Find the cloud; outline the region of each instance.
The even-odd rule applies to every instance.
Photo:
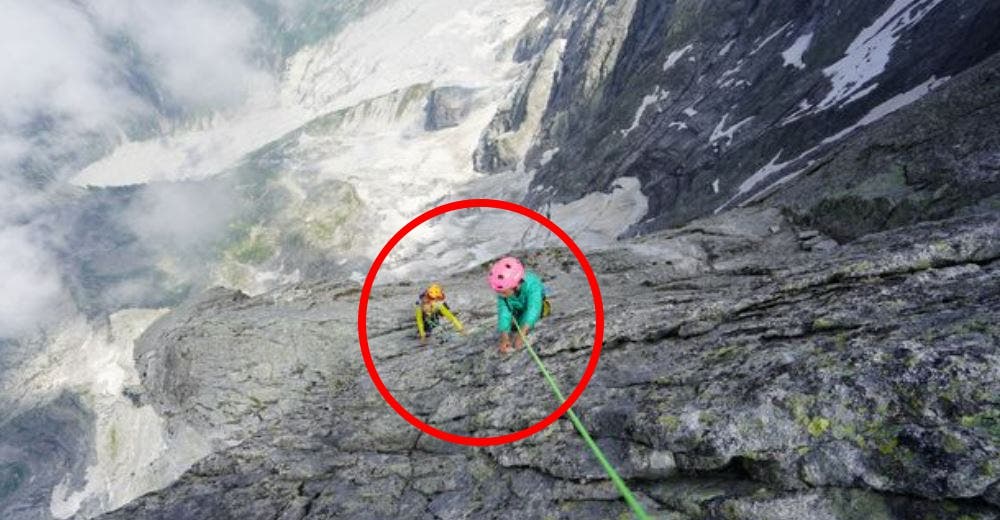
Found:
[[[261,58],[269,43],[262,36],[262,24],[253,11],[237,0],[148,0],[141,2],[121,0],[48,1],[0,0],[0,50],[0,130],[5,142],[0,142],[0,166],[18,165],[28,157],[43,163],[47,169],[79,169],[86,160],[67,161],[67,156],[96,142],[120,140],[137,120],[156,125],[157,117],[176,115],[165,108],[180,108],[179,113],[200,113],[237,108],[253,95],[266,95],[275,87],[275,76]]]
[[[58,118],[62,122],[93,128],[112,122],[132,103],[127,90],[118,87],[110,77],[114,67],[114,60],[102,46],[102,39],[84,13],[72,3],[13,1],[2,1],[4,15],[0,20],[0,48],[4,49],[0,63],[0,77],[5,78],[0,87],[0,120],[6,128],[30,132],[29,126],[42,114]]]
[[[189,109],[208,110],[238,106],[257,91],[273,89],[275,82],[273,76],[263,68],[258,59],[262,51],[261,24],[255,14],[240,2],[233,1],[173,0],[148,0],[141,2],[114,0],[92,0],[89,4],[98,21],[108,33],[121,35],[131,42],[166,94],[179,104]]]
[[[57,311],[65,297],[55,261],[48,252],[37,245],[38,241],[27,227],[8,227],[0,230],[0,314],[0,337],[15,337],[32,332],[49,321],[60,317]]]
[[[83,11],[70,2],[35,2],[0,0],[0,8],[4,14],[0,19],[0,77],[4,78],[0,85],[0,137],[0,182],[20,182],[27,173],[43,172],[59,176],[57,172],[67,156],[87,138],[110,128],[129,114],[142,111],[140,100],[118,79],[114,57],[102,47],[102,38]]]
[[[217,181],[155,184],[146,186],[125,212],[124,219],[133,232],[153,248],[163,253],[171,253],[198,260],[228,231],[229,222],[236,214],[238,207],[231,182]]]
[[[52,239],[70,232],[66,229],[53,229],[54,223],[65,226],[65,204],[76,195],[65,187],[65,180],[108,151],[138,128],[154,129],[180,114],[198,115],[236,109],[253,96],[271,91],[276,81],[262,54],[270,43],[262,37],[262,22],[248,6],[252,0],[146,0],[138,3],[128,0],[0,0],[0,161],[0,296],[0,335],[31,332],[50,318],[52,305],[70,297],[60,281],[74,272],[55,260],[72,256],[66,245]],[[209,235],[216,236],[229,212],[219,193],[204,194],[166,190],[143,200],[144,210],[131,211],[132,225],[154,242],[154,249],[174,244],[190,248]]]

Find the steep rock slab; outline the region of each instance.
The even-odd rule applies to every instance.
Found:
[[[601,365],[575,410],[650,511],[668,518],[997,518],[999,438],[997,434],[998,337],[1000,230],[994,218],[973,217],[911,227],[824,251],[803,251],[814,233],[799,229],[772,209],[724,215],[589,255],[604,289],[607,329]],[[241,374],[242,366],[263,355],[222,334],[210,342],[172,336],[166,324],[145,348],[148,353],[187,349],[189,356],[218,364],[211,374],[188,373],[186,385],[151,387],[151,398],[171,403],[178,388],[194,389],[187,399],[263,384],[287,396],[245,427],[253,429],[239,443],[204,460],[171,487],[140,499],[106,518],[511,518],[610,518],[627,510],[568,422],[561,420],[541,434],[511,445],[480,449],[449,445],[420,434],[385,406],[361,366],[349,321],[325,324],[345,337],[328,341],[302,321],[311,309],[354,305],[357,293],[339,293],[329,285],[296,287],[270,295],[224,303],[211,316],[176,316],[192,332],[226,314],[225,323],[266,313],[290,318],[258,323],[263,334],[285,334],[272,348],[295,352],[297,342],[326,343],[334,357],[319,356],[309,369],[316,384]],[[492,305],[477,271],[444,279],[455,306],[472,329],[469,337],[442,335],[427,349],[416,347],[410,322],[413,286],[380,286],[372,296],[368,329],[380,374],[402,403],[429,423],[459,433],[492,435],[523,427],[545,416],[556,405],[525,354],[499,358],[491,331]],[[533,336],[539,351],[565,388],[573,384],[589,352],[592,311],[583,279],[569,254],[555,250],[524,255],[556,292],[556,312]],[[180,420],[204,421],[205,412],[192,407],[175,412]],[[220,419],[243,421],[244,411],[219,408]]]

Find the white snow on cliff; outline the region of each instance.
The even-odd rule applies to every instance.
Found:
[[[852,102],[869,93],[878,85],[872,82],[885,71],[890,61],[893,48],[905,32],[919,22],[944,0],[894,0],[891,6],[870,25],[860,32],[846,50],[843,58],[823,70],[824,74],[831,80],[832,88],[825,98],[816,105],[814,111],[820,111]]]
[[[809,33],[801,36],[787,49],[781,53],[785,66],[792,66],[799,69],[805,69],[806,65],[803,61],[803,54],[809,49],[813,37],[813,33]]]
[[[649,106],[653,105],[667,99],[670,93],[669,91],[663,91],[659,85],[657,85],[652,93],[643,97],[639,107],[637,109],[632,123],[628,128],[620,130],[621,136],[626,137],[635,129],[638,127],[642,117]],[[660,112],[658,108],[656,112]]]
[[[695,48],[692,43],[680,49],[672,52],[668,56],[663,65],[662,70],[667,71],[674,67],[680,60],[683,56]]]
[[[835,134],[823,140],[821,144],[829,144],[839,140],[861,127],[869,125],[900,109],[917,101],[930,92],[947,82],[948,77],[939,79],[932,77],[926,81],[908,91],[897,95],[878,105],[871,110],[856,123]]]
[[[263,95],[252,100],[241,111],[206,122],[205,127],[181,131],[171,136],[123,144],[107,157],[88,166],[72,180],[79,185],[112,186],[158,181],[203,178],[221,173],[247,155],[323,113],[345,108],[414,84],[431,82],[476,87],[494,87],[513,84],[517,67],[510,59],[510,41],[545,6],[541,0],[516,0],[500,4],[483,0],[398,0],[350,25],[333,37],[301,50],[290,61],[276,96]]]

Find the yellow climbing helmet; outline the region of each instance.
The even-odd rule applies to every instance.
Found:
[[[429,286],[426,290],[426,294],[429,298],[437,300],[444,299],[444,294],[443,289],[440,284],[434,283]]]

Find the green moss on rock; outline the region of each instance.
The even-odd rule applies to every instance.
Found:
[[[898,446],[898,438],[892,437],[893,438],[884,439],[878,442],[877,447],[879,452],[884,455],[892,455]]]
[[[807,430],[812,437],[819,437],[826,433],[830,427],[830,422],[827,418],[821,417],[815,417],[807,424]]]
[[[273,257],[277,251],[274,238],[263,227],[253,227],[245,237],[234,245],[230,250],[232,257],[236,260],[242,263],[252,265],[258,265],[265,262]]]
[[[658,423],[663,427],[669,432],[674,432],[678,430],[682,422],[676,416],[670,415],[665,415],[658,418]]]
[[[828,330],[834,328],[836,324],[833,320],[826,318],[819,318],[814,320],[811,327],[815,330]]]
[[[990,409],[978,414],[964,416],[959,420],[962,426],[983,432],[991,438],[993,442],[1000,442],[1000,411],[994,409]]]
[[[945,451],[951,454],[957,454],[964,453],[967,449],[967,447],[961,438],[945,432],[942,443]]]

